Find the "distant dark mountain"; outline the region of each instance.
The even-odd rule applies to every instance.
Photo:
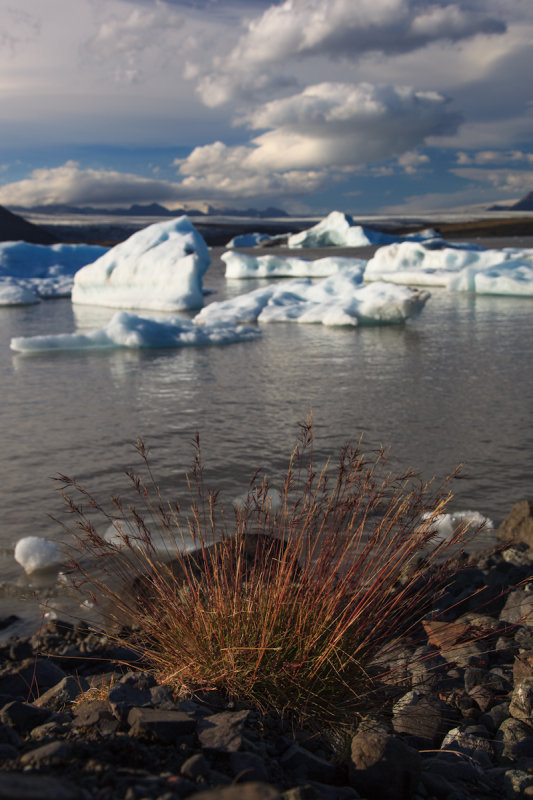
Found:
[[[495,205],[490,207],[489,210],[502,211],[533,211],[533,192],[530,192],[523,198],[516,203],[512,205]]]
[[[47,245],[57,243],[58,239],[52,234],[29,222],[17,215],[0,206],[0,241],[25,241],[34,244],[42,244]]]
[[[135,204],[127,208],[98,208],[87,206],[71,206],[66,204],[40,205],[27,208],[19,206],[12,206],[13,211],[22,213],[45,214],[51,216],[67,215],[108,216],[129,216],[136,217],[140,216],[169,217],[175,217],[183,215],[196,216],[204,216],[209,215],[260,218],[284,218],[290,216],[282,209],[271,207],[263,210],[251,209],[216,208],[208,205],[204,210],[193,208],[186,209],[180,208],[170,210],[157,203],[143,205]]]

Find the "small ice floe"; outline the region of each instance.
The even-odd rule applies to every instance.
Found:
[[[271,240],[271,236],[267,234],[258,232],[253,232],[239,235],[234,237],[227,243],[226,247],[230,248],[239,247],[253,247],[258,245],[259,243]]]
[[[256,329],[239,325],[231,326],[210,326],[200,327],[185,319],[179,317],[159,318],[146,317],[126,312],[117,312],[106,326],[100,329],[86,333],[70,333],[12,338],[10,345],[12,350],[23,353],[32,353],[63,350],[94,350],[114,348],[174,348],[192,346],[223,345],[255,339],[261,333]]]
[[[0,305],[19,305],[34,304],[41,298],[47,298],[69,296],[71,291],[75,273],[107,252],[107,248],[91,245],[58,244],[50,246],[32,244],[20,241],[0,243]]]
[[[533,294],[533,250],[521,250],[509,248],[502,250],[485,249],[475,245],[455,245],[441,241],[428,243],[406,242],[396,243],[380,248],[368,262],[364,275],[365,281],[384,280],[399,284],[413,284],[427,286],[440,286],[459,291],[467,291],[488,294]]]
[[[61,552],[58,546],[55,542],[34,536],[21,538],[15,546],[14,556],[15,560],[21,565],[27,574],[56,567],[62,563],[63,559]]]
[[[362,247],[372,245],[384,245],[401,240],[405,238],[418,241],[422,240],[438,238],[437,232],[431,229],[410,235],[406,237],[385,233],[356,224],[351,216],[338,211],[333,211],[325,218],[311,228],[289,236],[288,243],[289,248],[339,246],[344,247]]]
[[[205,241],[186,216],[155,224],[137,232],[125,241],[117,245],[96,261],[82,269],[76,274],[71,299],[76,303],[126,309],[148,309],[166,311],[201,308],[204,302],[202,278],[210,264],[209,252]]]
[[[221,325],[235,324],[239,322],[295,322],[303,324],[322,324],[326,326],[344,326],[398,324],[419,313],[430,296],[428,292],[382,282],[366,286],[361,283],[362,274],[359,266],[342,270],[336,274],[314,284],[310,279],[296,279],[264,287],[225,301],[215,302],[204,308],[194,319],[196,324]]]
[[[30,290],[22,284],[11,278],[0,279],[0,306],[9,306],[32,305],[39,302],[39,298]]]
[[[232,279],[267,278],[288,277],[311,277],[320,278],[330,276],[348,268],[361,270],[361,279],[367,262],[361,259],[333,257],[312,260],[293,257],[284,257],[273,255],[254,256],[235,252],[226,252],[220,257],[226,265],[225,278]]]
[[[439,515],[435,518],[434,523],[436,534],[434,541],[441,541],[450,538],[460,525],[467,526],[470,530],[474,531],[482,527],[484,533],[489,532],[494,530],[494,524],[492,520],[484,516],[479,511],[459,511]],[[431,515],[427,514],[422,518],[426,519]]]

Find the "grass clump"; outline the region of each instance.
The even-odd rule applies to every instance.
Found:
[[[283,486],[275,493],[257,473],[252,479],[248,496],[231,514],[224,513],[219,498],[204,486],[198,439],[194,467],[187,481],[188,504],[165,501],[152,474],[144,444],[137,444],[147,478],[130,470],[128,474],[141,505],[133,506],[113,497],[111,510],[106,510],[75,481],[61,476],[61,490],[77,520],[73,530],[82,554],[72,566],[71,578],[77,591],[88,593],[102,611],[104,625],[135,648],[161,681],[181,693],[214,689],[263,709],[273,709],[338,721],[368,701],[379,682],[377,665],[409,631],[413,631],[448,581],[465,529],[460,527],[451,539],[438,540],[435,523],[451,497],[444,488],[436,491],[411,472],[396,477],[388,474],[386,454],[380,451],[368,460],[359,447],[345,446],[336,461],[316,470],[313,458],[313,429],[307,420],[290,459]],[[97,511],[115,528],[111,540],[97,532],[93,516]]]

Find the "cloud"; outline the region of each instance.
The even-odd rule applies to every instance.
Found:
[[[533,190],[533,171],[529,170],[489,169],[485,169],[474,167],[461,167],[452,169],[451,172],[459,177],[470,180],[487,184],[500,191],[505,192],[510,192],[520,195]]]
[[[251,129],[271,128],[253,139],[254,148],[245,161],[256,169],[304,169],[330,167],[354,167],[404,154],[423,144],[427,137],[450,133],[457,128],[461,118],[448,110],[446,97],[434,92],[416,91],[410,87],[324,82],[307,88],[297,95],[273,101],[244,115],[243,120]]]
[[[524,162],[533,164],[533,153],[528,153],[517,150],[500,151],[492,150],[486,150],[471,154],[462,151],[457,153],[457,163],[460,165],[484,165],[510,163]]]
[[[411,151],[405,153],[398,157],[397,162],[400,167],[402,167],[407,174],[414,174],[419,171],[419,169],[422,165],[426,165],[430,163],[430,159],[427,155],[419,153],[416,151]]]
[[[341,0],[286,0],[280,4],[271,5],[262,15],[245,23],[245,29],[228,55],[214,57],[212,65],[204,70],[198,84],[200,96],[206,105],[215,106],[239,96],[248,96],[256,78],[270,75],[275,84],[276,74],[279,63],[317,56],[324,56],[332,60],[345,59],[354,63],[367,53],[398,54],[420,49],[436,41],[456,42],[481,34],[503,34],[507,28],[502,20],[477,9],[476,4],[440,3],[421,0]]]

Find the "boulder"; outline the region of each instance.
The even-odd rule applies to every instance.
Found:
[[[374,731],[366,729],[357,733],[352,740],[349,769],[350,783],[362,796],[384,800],[409,800],[413,795],[418,784],[421,772],[421,758],[418,752],[400,739],[379,728]]]
[[[529,499],[524,499],[514,504],[508,515],[497,530],[497,537],[501,540],[508,542],[524,542],[529,547],[533,547],[533,500]]]

